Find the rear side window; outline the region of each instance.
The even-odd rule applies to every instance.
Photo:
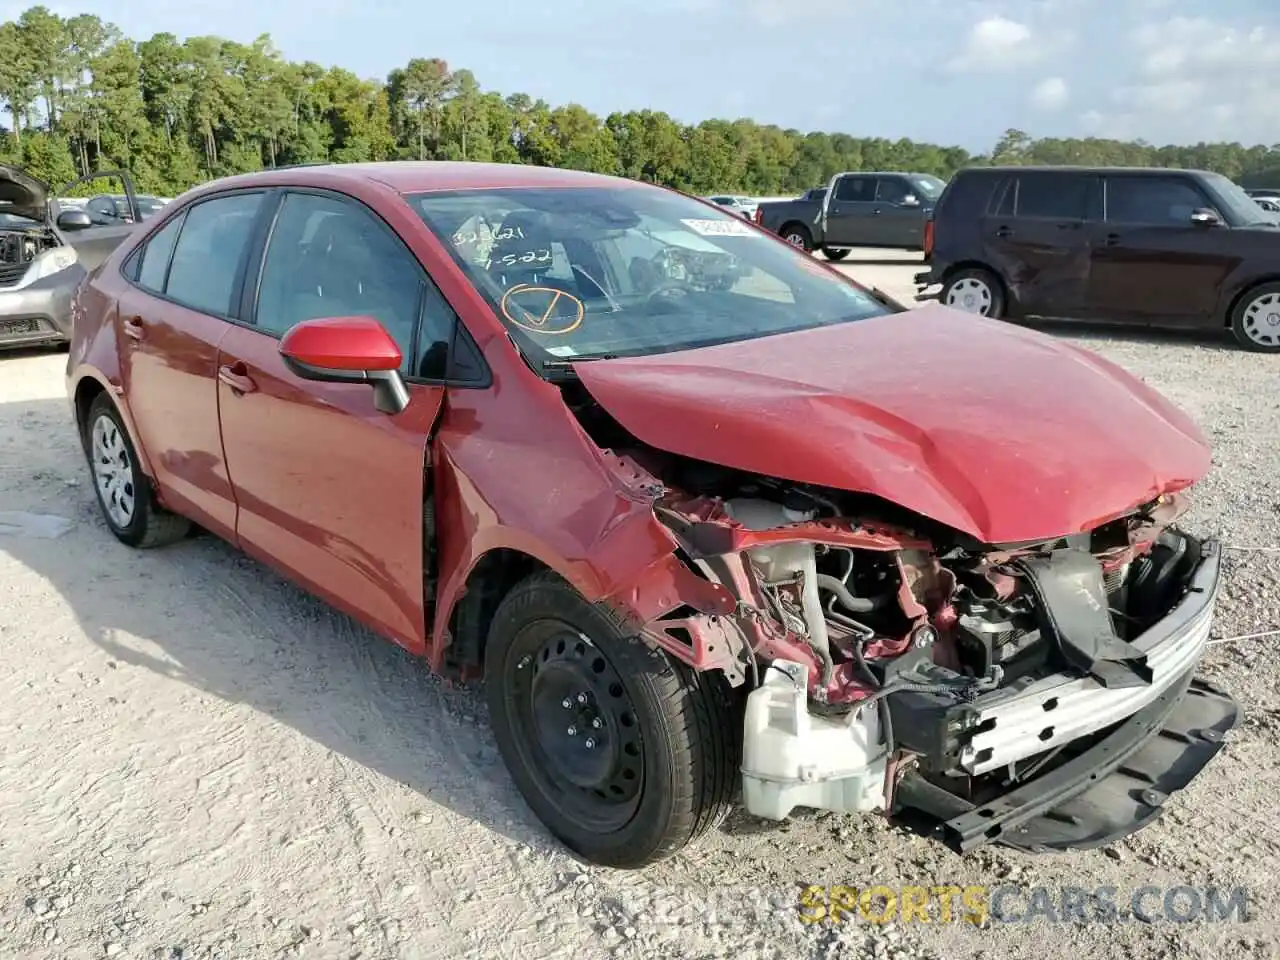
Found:
[[[935,220],[954,216],[958,219],[973,220],[987,213],[997,187],[1003,187],[1004,181],[997,175],[985,172],[961,172],[957,173],[947,185],[939,198],[935,212]]]
[[[837,181],[835,192],[833,199],[842,202],[872,202],[875,197],[875,179],[867,177],[845,177]]]
[[[137,283],[153,293],[164,294],[165,279],[172,253],[180,232],[183,216],[178,216],[168,223],[148,241],[142,253],[141,267],[137,275]]]
[[[193,309],[223,318],[231,314],[231,300],[237,277],[263,196],[257,193],[227,196],[201,202],[189,208],[173,256],[165,291],[167,297]]]
[[[1113,222],[1160,225],[1187,225],[1194,210],[1210,206],[1206,198],[1186,179],[1175,177],[1118,177],[1107,180],[1107,220]]]
[[[1015,208],[1017,217],[1079,220],[1086,216],[1091,180],[1086,177],[1073,174],[1045,173],[1029,173],[1018,175]]]

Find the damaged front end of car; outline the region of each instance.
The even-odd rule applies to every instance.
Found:
[[[1206,647],[1219,587],[1220,549],[1177,528],[1187,503],[1181,493],[1164,495],[1086,533],[1033,543],[992,546],[853,494],[739,474],[684,461],[701,475],[665,486],[653,509],[680,547],[663,569],[618,608],[662,612],[636,625],[650,641],[700,670],[719,669],[745,695],[741,801],[750,814],[780,821],[799,806],[846,813],[878,812],[921,821],[957,852],[995,841],[1033,851],[1088,848],[1112,841],[1155,819],[1168,795],[1187,785],[1219,750],[1240,716],[1234,700],[1193,676]],[[670,477],[671,461],[638,468]],[[717,494],[688,495],[681,490],[717,490]]]

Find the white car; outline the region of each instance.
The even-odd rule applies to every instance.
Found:
[[[756,201],[749,197],[738,195],[713,195],[702,198],[718,205],[732,210],[747,219],[753,218],[757,207]]]

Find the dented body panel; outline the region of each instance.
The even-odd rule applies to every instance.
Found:
[[[987,543],[1033,541],[1089,529],[1160,495],[1186,487],[1207,472],[1211,455],[1202,433],[1187,416],[1132,376],[1092,354],[1033,331],[960,315],[942,306],[927,306],[902,315],[669,354],[580,364],[579,375],[590,393],[638,439],[659,449],[771,476],[878,496]]]

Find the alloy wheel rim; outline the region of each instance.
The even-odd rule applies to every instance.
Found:
[[[544,788],[573,819],[586,828],[603,833],[619,829],[634,817],[644,790],[644,746],[635,709],[620,676],[605,655],[590,639],[562,621],[538,621],[523,628],[515,649],[523,651],[510,674],[517,745]]]
[[[965,277],[958,281],[947,290],[946,305],[968,312],[987,316],[991,309],[993,297],[989,286],[981,280],[974,277]]]
[[[803,249],[805,246],[805,242],[803,236],[797,233],[791,233],[786,237],[786,241],[791,245]]]
[[[134,517],[136,505],[132,461],[120,430],[113,420],[105,415],[100,415],[94,422],[91,433],[91,459],[94,482],[104,510],[115,525],[121,528],[127,527]]]
[[[1280,293],[1273,292],[1258,296],[1250,302],[1243,312],[1242,327],[1247,337],[1256,344],[1273,348],[1280,347]]]

